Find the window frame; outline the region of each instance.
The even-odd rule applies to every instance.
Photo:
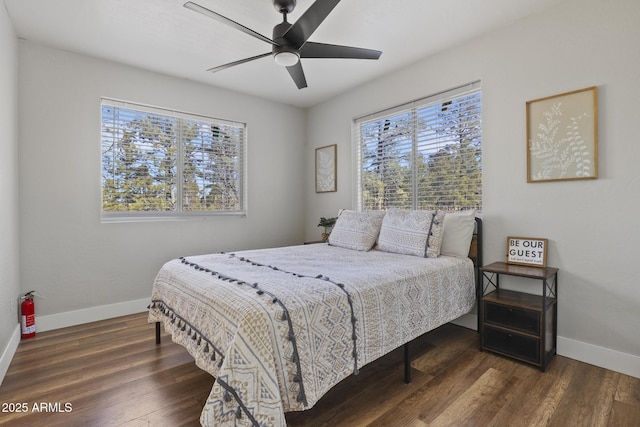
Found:
[[[102,97],[100,104],[100,202],[101,222],[105,223],[114,222],[137,222],[174,221],[198,219],[205,219],[228,216],[247,217],[247,179],[248,175],[247,158],[247,145],[248,135],[246,123],[222,119],[209,116],[134,102]],[[104,129],[105,123],[103,111],[105,106],[115,108],[130,110],[140,113],[152,114],[176,120],[185,120],[189,122],[204,123],[219,126],[229,126],[238,128],[241,135],[238,147],[238,196],[239,210],[185,210],[183,204],[184,191],[185,151],[185,142],[182,129],[177,132],[175,143],[178,147],[176,158],[176,173],[177,180],[172,191],[176,191],[176,210],[162,211],[105,211],[104,207],[105,201],[104,197],[105,187],[104,168],[103,164],[104,158]]]
[[[409,102],[372,113],[356,117],[352,121],[352,152],[353,156],[352,185],[352,202],[355,209],[361,210],[370,208],[364,204],[365,178],[365,166],[362,152],[366,149],[366,143],[363,139],[366,133],[362,130],[364,125],[380,122],[386,119],[391,120],[403,114],[412,114],[410,121],[413,127],[404,136],[411,141],[411,163],[410,174],[411,200],[411,209],[432,209],[452,210],[456,208],[444,207],[419,207],[420,193],[418,189],[418,172],[415,160],[419,155],[418,150],[420,139],[417,135],[418,120],[416,119],[418,111],[434,106],[442,105],[449,101],[473,94],[479,93],[479,107],[478,111],[480,128],[477,136],[480,142],[480,158],[478,162],[479,181],[479,191],[475,193],[479,196],[479,206],[472,208],[482,212],[482,93],[481,80],[473,82]],[[396,205],[391,204],[382,208],[386,209],[396,207]],[[401,158],[397,156],[392,158],[399,162]]]

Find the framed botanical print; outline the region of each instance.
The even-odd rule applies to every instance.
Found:
[[[527,183],[568,180],[596,179],[598,175],[598,132],[597,87],[587,88],[526,102],[527,126]]]
[[[337,145],[333,144],[315,149],[315,166],[316,180],[315,178],[316,193],[331,192],[337,191],[337,175],[336,168],[337,158],[336,160]]]

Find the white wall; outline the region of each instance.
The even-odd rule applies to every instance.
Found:
[[[45,298],[36,300],[36,310],[40,317],[149,298],[154,276],[165,261],[183,255],[302,243],[303,237],[304,189],[300,179],[304,174],[305,112],[296,108],[138,69],[20,41],[19,46],[19,123],[20,145],[19,158],[21,286],[24,291],[34,289]],[[100,223],[100,96],[116,98],[248,123],[248,214],[247,218],[219,217],[204,220],[162,222]],[[139,311],[144,311],[146,304],[141,300]]]
[[[17,48],[17,39],[3,3],[0,3],[0,383],[3,378],[16,345],[16,334],[18,322],[17,311],[17,300],[20,290],[18,260],[19,247],[18,232],[18,165],[17,94],[18,59]]]
[[[311,109],[308,121],[306,239],[319,236],[317,222],[320,216],[334,215],[339,209],[352,206],[350,132],[351,118],[425,96],[478,79],[483,81],[483,187],[485,247],[485,263],[504,259],[507,235],[549,238],[548,264],[559,268],[559,352],[594,363],[587,352],[601,348],[624,353],[640,377],[640,289],[637,270],[640,227],[635,215],[640,209],[638,161],[640,154],[637,129],[640,94],[640,30],[640,3],[636,0],[571,0],[541,14],[429,58]],[[526,101],[591,86],[599,86],[599,180],[527,184],[526,179]],[[330,143],[338,143],[338,193],[313,193],[313,149]]]

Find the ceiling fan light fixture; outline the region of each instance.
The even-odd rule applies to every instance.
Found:
[[[307,42],[310,37],[341,0],[304,0],[312,3],[305,11],[296,22],[292,24],[287,21],[287,15],[294,10],[297,0],[272,0],[275,9],[282,14],[283,21],[273,27],[271,39],[249,28],[218,13],[197,4],[190,0],[183,6],[218,21],[244,33],[271,45],[271,52],[268,52],[208,69],[207,71],[216,72],[233,66],[242,64],[272,55],[278,66],[285,67],[299,90],[308,87],[300,58],[307,58],[375,59],[379,58],[382,52],[373,50],[354,47],[321,43]]]
[[[281,66],[286,67],[292,66],[297,64],[299,60],[299,56],[297,53],[289,51],[284,51],[275,54],[274,59],[277,64]]]

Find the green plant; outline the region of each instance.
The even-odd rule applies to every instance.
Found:
[[[318,227],[323,227],[325,232],[323,233],[328,234],[330,229],[334,226],[337,219],[337,217],[328,218],[322,217],[321,217],[319,222]]]

